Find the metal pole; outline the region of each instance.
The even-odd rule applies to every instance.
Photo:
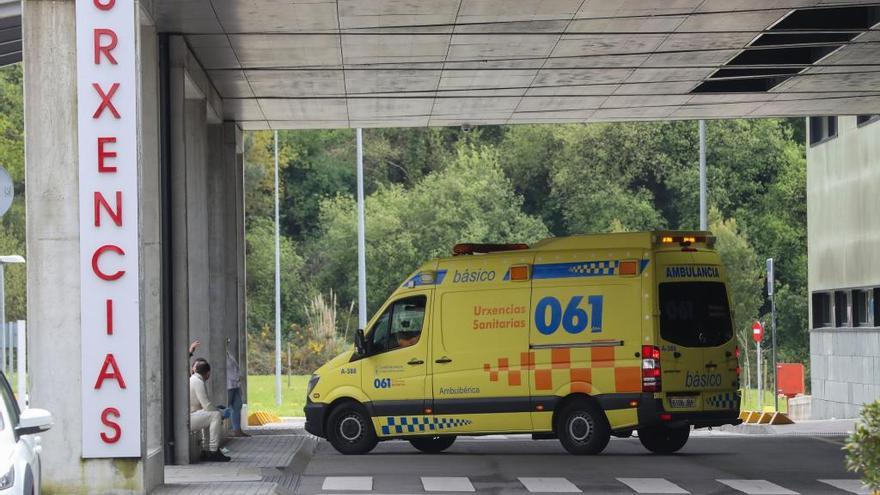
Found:
[[[365,329],[367,321],[366,269],[365,252],[365,216],[364,193],[363,160],[363,148],[362,129],[358,128],[356,132],[357,138],[357,203],[358,225],[358,305],[359,313],[358,315],[359,329]]]
[[[699,172],[699,179],[700,195],[699,199],[700,217],[700,230],[704,231],[708,229],[707,214],[707,186],[706,163],[706,133],[704,120],[699,120],[699,139],[700,143]]]
[[[287,355],[288,367],[287,379],[288,377],[287,387],[290,388],[291,384],[291,345],[292,344],[288,343],[288,351]]]
[[[7,356],[6,360],[7,364],[7,376],[11,376],[11,375],[14,370],[14,356],[15,348],[14,331],[12,327],[10,322],[4,322],[4,330],[7,334]]]
[[[771,303],[771,325],[772,347],[772,352],[774,403],[775,410],[779,411],[778,391],[777,347],[776,332],[776,321],[775,298],[774,281],[775,277],[774,268],[774,262],[773,258],[768,258],[767,263],[768,293]]]
[[[763,407],[762,395],[763,391],[762,386],[761,363],[761,342],[757,342],[757,368],[758,390],[758,412],[762,411]]]
[[[274,173],[275,241],[275,400],[276,406],[280,406],[282,402],[281,389],[281,298],[280,273],[280,233],[279,210],[279,177],[278,154],[278,132],[274,132]]]
[[[3,263],[0,263],[0,327],[1,325],[4,333],[4,343],[5,341],[6,324],[5,305],[5,267]],[[4,367],[3,365],[4,374],[7,370],[5,361],[4,357]]]
[[[5,323],[0,326],[0,371],[7,375],[6,349],[7,347],[7,336]]]
[[[17,340],[18,344],[17,361],[17,381],[18,385],[17,392],[17,396],[19,404],[21,410],[27,409],[29,400],[26,385],[27,362],[26,343],[26,321],[19,320],[16,324],[17,328]]]

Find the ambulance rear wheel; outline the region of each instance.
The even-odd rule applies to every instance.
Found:
[[[639,440],[645,448],[654,453],[663,454],[670,454],[682,449],[689,439],[690,426],[675,428],[660,428],[640,429],[638,432]]]
[[[376,445],[378,440],[370,418],[366,411],[361,405],[352,402],[343,404],[333,409],[328,419],[327,428],[327,439],[338,452],[348,455],[357,454],[365,454],[371,451]]]
[[[450,447],[456,441],[456,436],[435,436],[433,437],[423,437],[413,438],[409,440],[413,447],[424,453],[433,454],[441,453]]]
[[[609,442],[611,433],[607,418],[601,409],[594,404],[586,401],[577,401],[566,406],[557,414],[556,423],[556,434],[564,448],[571,454],[580,455],[593,455],[602,452]]]

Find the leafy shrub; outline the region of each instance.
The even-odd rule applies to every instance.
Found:
[[[862,409],[860,421],[856,425],[855,430],[848,440],[844,448],[847,453],[847,468],[852,471],[861,472],[863,481],[871,490],[880,493],[880,400],[866,406]]]

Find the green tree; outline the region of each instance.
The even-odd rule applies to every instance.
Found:
[[[521,212],[522,199],[514,193],[498,164],[498,152],[492,149],[461,145],[455,157],[441,170],[427,175],[411,189],[396,185],[381,188],[366,199],[367,280],[370,311],[374,311],[407,275],[431,258],[450,255],[452,245],[462,242],[530,242],[549,236],[546,227],[537,219]],[[310,247],[309,277],[315,279],[322,292],[335,288],[343,305],[356,298],[356,205],[351,197],[341,196],[323,203],[321,213],[322,233]]]
[[[274,227],[272,222],[266,219],[254,219],[249,223],[246,235],[247,265],[247,327],[249,332],[259,332],[265,325],[274,329],[275,299],[274,272],[275,274]],[[305,303],[311,290],[303,282],[300,275],[304,260],[297,253],[293,242],[288,238],[282,236],[280,245],[281,249],[281,260],[282,328],[286,333],[295,321],[302,321]]]
[[[751,341],[751,325],[758,317],[763,300],[761,292],[763,287],[761,267],[756,254],[744,234],[740,232],[735,219],[722,219],[718,211],[713,209],[710,227],[717,239],[716,248],[725,266],[732,305],[735,332],[741,349],[745,350],[747,369],[748,371],[748,352]]]
[[[15,197],[11,209],[0,218],[0,255],[10,255],[14,254],[26,256],[25,232],[24,137],[22,80],[22,70],[20,64],[0,68],[0,166],[6,169],[12,177]],[[6,316],[8,320],[26,319],[26,273],[24,265],[13,265],[5,267]]]

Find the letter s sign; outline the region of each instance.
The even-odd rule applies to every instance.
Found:
[[[535,307],[534,319],[537,330],[544,335],[553,335],[561,325],[568,334],[579,334],[589,326],[592,333],[600,333],[602,329],[603,307],[604,298],[600,295],[587,296],[587,304],[590,308],[590,314],[581,306],[584,296],[574,296],[568,302],[563,313],[562,304],[558,298],[551,296],[542,298]]]

